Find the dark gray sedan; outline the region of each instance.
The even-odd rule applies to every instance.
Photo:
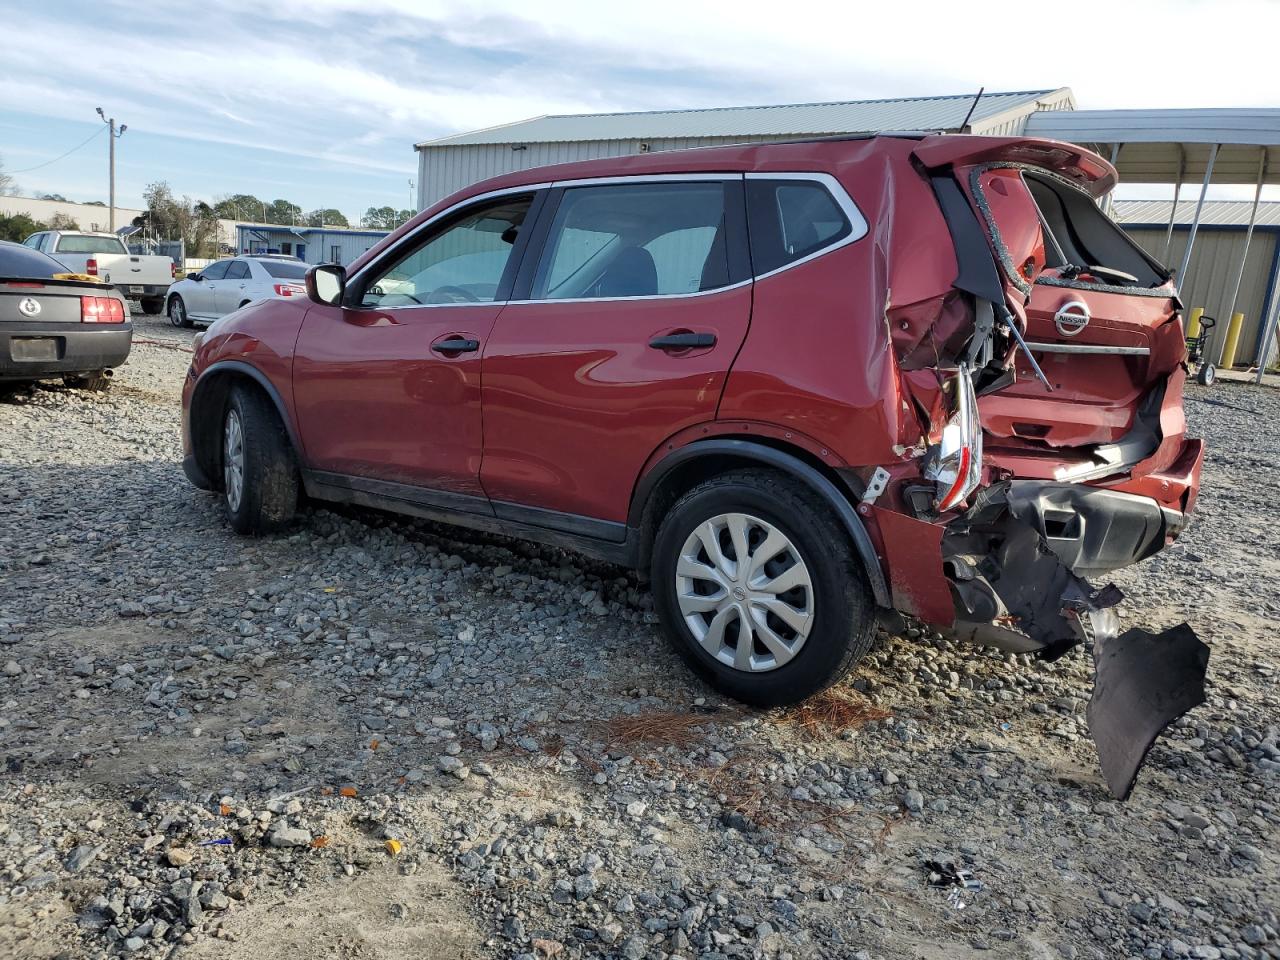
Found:
[[[0,383],[6,386],[59,377],[70,386],[101,390],[108,386],[113,368],[124,362],[131,350],[132,330],[129,309],[123,297],[109,285],[67,271],[67,267],[47,255],[13,242],[0,241]]]

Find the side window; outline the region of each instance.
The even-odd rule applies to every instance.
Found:
[[[24,245],[38,250],[44,238],[44,234],[35,234],[25,240]]]
[[[533,282],[532,300],[586,299],[688,294],[722,287],[730,283],[726,249],[726,183],[719,181],[624,184],[580,187],[565,189],[548,233],[544,252]]]
[[[206,280],[218,280],[223,279],[226,275],[231,261],[218,261],[211,264],[200,271],[202,278]]]
[[[226,272],[225,277],[229,280],[233,280],[246,279],[250,277],[250,271],[248,265],[244,261],[236,260],[231,263]]]
[[[497,299],[509,266],[513,247],[532,202],[528,195],[509,198],[466,211],[407,254],[387,267],[376,267],[363,290],[360,303],[367,307],[382,307],[489,302]]]
[[[749,177],[747,181],[747,198],[753,268],[757,276],[771,272],[836,244],[858,231],[860,237],[867,225],[860,219],[855,225],[825,185],[815,180],[793,179],[761,179]]]

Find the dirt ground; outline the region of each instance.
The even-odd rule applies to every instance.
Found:
[[[1210,445],[1196,521],[1174,548],[1113,578],[1126,594],[1124,620],[1158,630],[1186,620],[1211,647],[1209,702],[1175,724],[1155,746],[1130,801],[1108,797],[1084,720],[1093,671],[1083,649],[1053,665],[953,644],[927,632],[882,638],[847,683],[806,710],[754,712],[722,700],[691,677],[661,641],[645,589],[627,572],[532,546],[362,511],[309,510],[283,536],[242,540],[228,530],[215,499],[188,486],[178,464],[178,399],[192,334],[137,316],[139,344],[109,394],[87,396],[51,384],[0,403],[0,957],[258,958],[717,957],[865,958],[1280,957],[1280,816],[1276,637],[1280,584],[1273,490],[1280,489],[1280,392],[1236,385],[1189,389],[1186,414]],[[930,859],[969,869],[982,889],[929,886]]]

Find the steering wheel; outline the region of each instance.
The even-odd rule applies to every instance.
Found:
[[[445,285],[432,291],[427,302],[432,303],[452,303],[479,302],[479,298],[464,288],[456,285]]]

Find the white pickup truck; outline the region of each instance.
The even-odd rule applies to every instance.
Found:
[[[70,272],[95,276],[113,285],[123,297],[139,301],[144,313],[157,315],[163,311],[166,293],[175,276],[175,265],[169,256],[131,254],[121,239],[116,234],[73,231],[44,231],[30,236],[23,241],[24,245],[40,251],[63,263]]]

